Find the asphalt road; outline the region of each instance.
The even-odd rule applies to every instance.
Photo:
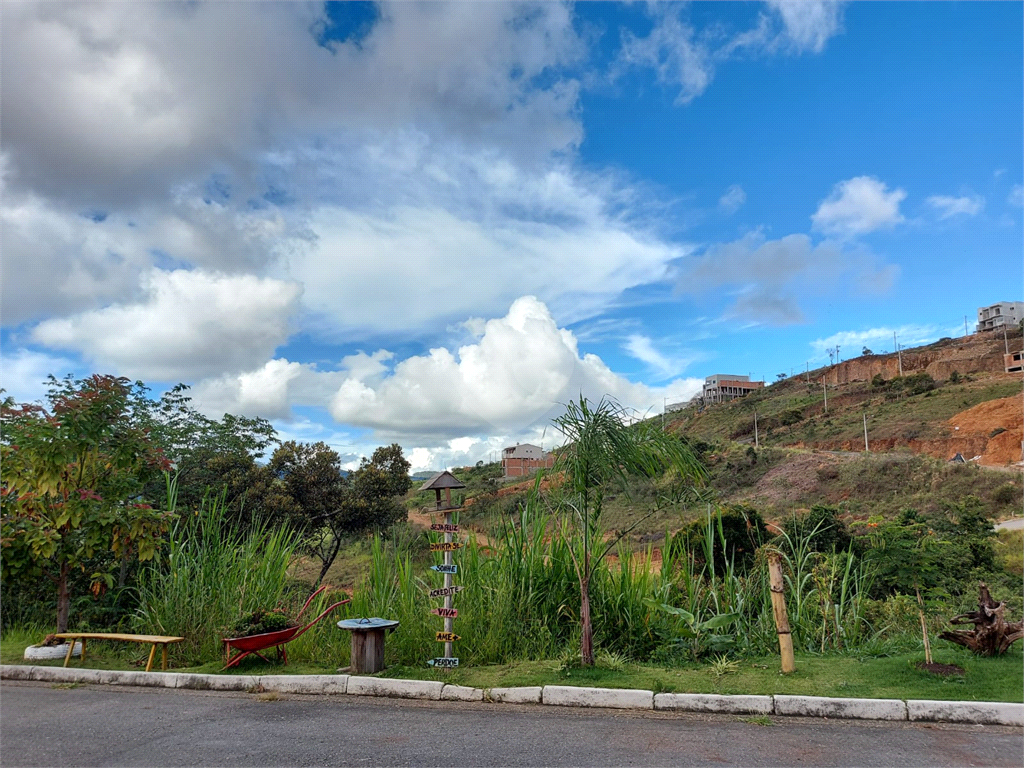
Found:
[[[995,530],[1015,530],[1024,529],[1024,518],[1015,518],[995,525]]]
[[[0,686],[0,763],[4,766],[135,766],[667,766],[671,765],[820,766],[1021,766],[1024,737],[1020,728],[880,723],[775,717],[770,728],[733,717],[568,709],[551,707],[406,701],[345,696],[328,697],[288,696],[266,702],[251,694],[95,686],[62,689],[51,684],[10,681]]]

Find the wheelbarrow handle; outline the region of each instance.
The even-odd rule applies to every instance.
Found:
[[[316,596],[326,589],[329,585],[325,584],[318,589],[309,597],[296,617],[296,619],[300,618],[306,609]]]
[[[340,606],[351,602],[351,599],[346,599],[335,603],[330,606],[322,613],[310,622],[290,639],[293,640],[299,637],[311,628],[335,609]]]

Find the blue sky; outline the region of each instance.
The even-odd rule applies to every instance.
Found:
[[[289,438],[328,441],[351,463],[383,442],[399,441],[418,470],[473,463],[513,441],[558,441],[546,426],[568,398],[609,394],[643,412],[690,397],[706,375],[725,371],[763,378],[828,362],[827,348],[891,350],[893,330],[907,346],[961,333],[979,305],[1022,298],[1023,5],[1016,3],[768,3],[662,4],[190,4],[4,5],[0,169],[3,178],[0,384],[21,401],[39,398],[45,374],[108,372],[144,379],[156,391],[186,381],[202,410],[266,416]]]

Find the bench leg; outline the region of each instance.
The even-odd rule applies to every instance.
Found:
[[[69,646],[66,655],[63,667],[68,667],[71,659],[75,644],[75,639],[71,638],[69,642]],[[83,648],[84,651],[84,645]]]
[[[162,646],[162,670],[166,671],[168,667],[168,644],[164,643]]]
[[[155,655],[157,643],[152,644],[145,671],[147,672],[151,671],[152,666]]]

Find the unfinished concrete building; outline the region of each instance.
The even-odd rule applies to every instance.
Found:
[[[764,387],[764,382],[750,380],[748,376],[729,374],[716,374],[706,377],[703,388],[702,397],[705,404],[725,402],[748,394]]]

